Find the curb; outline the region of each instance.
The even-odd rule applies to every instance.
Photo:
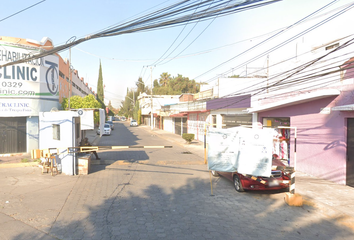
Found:
[[[12,168],[27,167],[36,167],[38,166],[38,162],[30,162],[28,163],[8,163],[0,164],[0,168]]]

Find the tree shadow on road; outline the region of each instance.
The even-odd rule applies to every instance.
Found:
[[[354,233],[351,229],[339,224],[337,220],[325,215],[312,206],[290,207],[276,193],[267,195],[254,193],[252,194],[235,192],[230,182],[222,180],[214,182],[214,196],[210,196],[210,181],[208,172],[195,171],[192,166],[189,170],[187,166],[182,169],[166,166],[153,166],[134,164],[128,167],[121,167],[111,166],[102,171],[80,178],[47,235],[61,239],[214,239],[313,239],[352,239]],[[25,239],[26,234],[20,234],[14,239]]]

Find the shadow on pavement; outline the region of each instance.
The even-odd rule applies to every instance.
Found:
[[[350,229],[337,224],[336,220],[324,215],[311,206],[295,207],[289,207],[281,200],[271,197],[264,197],[264,194],[240,194],[234,191],[226,181],[219,181],[215,189],[215,197],[209,196],[209,175],[203,173],[185,169],[176,172],[176,168],[149,166],[134,164],[123,169],[116,169],[106,165],[105,173],[109,178],[103,178],[103,173],[99,172],[80,178],[71,193],[56,220],[49,231],[49,235],[61,239],[204,239],[208,238],[231,239],[352,239],[354,233]],[[95,181],[96,188],[84,187],[91,181]],[[22,233],[17,235],[14,239],[26,239],[26,234]],[[111,187],[101,184],[108,180],[114,183]]]

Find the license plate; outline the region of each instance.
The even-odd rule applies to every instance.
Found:
[[[279,186],[279,181],[278,180],[274,180],[274,181],[269,182],[269,184],[268,184],[270,187]]]

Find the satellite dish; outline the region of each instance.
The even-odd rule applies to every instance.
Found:
[[[78,115],[81,116],[85,115],[84,114],[84,110],[80,109],[78,111]]]

